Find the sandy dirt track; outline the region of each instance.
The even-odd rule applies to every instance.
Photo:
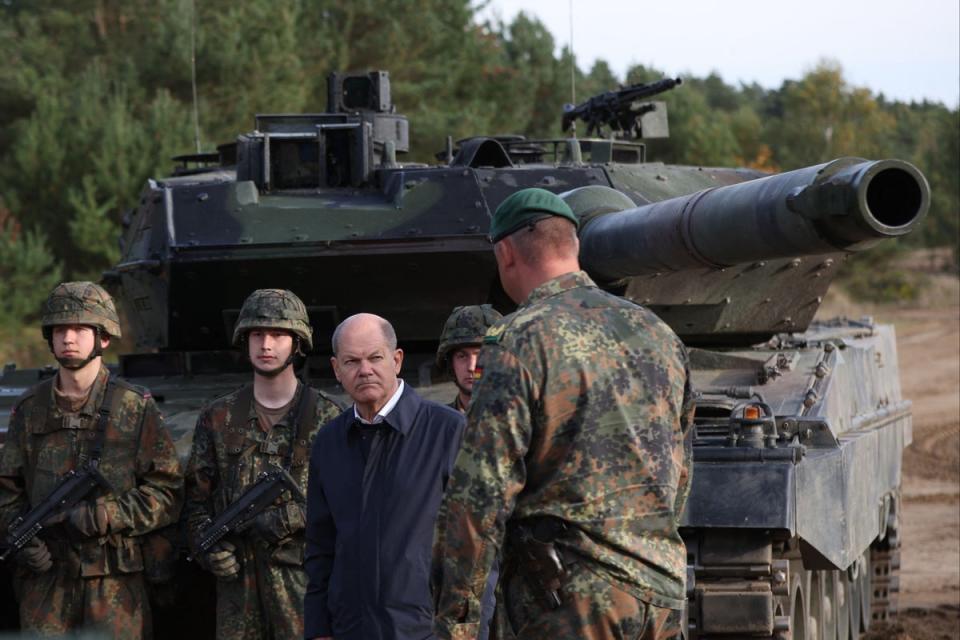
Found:
[[[872,314],[878,322],[895,324],[903,395],[913,401],[914,422],[913,443],[904,454],[900,619],[895,625],[874,630],[869,637],[873,639],[911,640],[960,639],[960,285],[954,276],[934,276],[930,289],[918,304],[908,308],[854,306],[842,299],[828,300],[825,310],[856,317],[865,313]]]
[[[889,638],[960,638],[960,306],[953,304],[947,308],[897,312],[898,346],[904,395],[914,401],[914,442],[905,452],[904,460],[901,601],[902,619]]]

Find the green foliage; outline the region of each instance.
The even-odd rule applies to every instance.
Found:
[[[116,242],[111,242],[111,236],[116,230],[109,213],[114,209],[115,201],[113,197],[98,198],[95,180],[91,175],[85,175],[81,180],[81,189],[71,187],[67,194],[67,200],[75,214],[68,224],[73,242],[85,252],[101,256],[109,263],[114,263],[119,257],[119,248]]]
[[[779,93],[781,115],[768,123],[768,134],[779,162],[785,170],[821,163],[840,156],[856,156],[870,158],[888,157],[891,144],[890,134],[896,125],[893,117],[884,111],[868,90],[849,87],[843,79],[841,68],[836,63],[823,62],[801,80],[786,82]]]
[[[871,250],[856,254],[848,258],[841,268],[838,282],[856,301],[882,303],[909,302],[917,299],[925,285],[924,275],[894,267],[894,262],[904,253],[905,245],[895,242],[883,242]]]
[[[950,111],[942,105],[929,103],[905,105],[900,102],[885,106],[897,122],[893,154],[911,161],[923,170],[931,184],[931,213],[927,221],[906,240],[916,246],[953,245],[955,253],[960,235],[960,193],[960,124],[957,110]]]
[[[24,232],[16,236],[17,250],[52,256],[67,277],[95,277],[118,257],[116,238],[122,212],[133,205],[146,178],[168,173],[170,156],[194,150],[192,58],[196,58],[200,145],[207,151],[251,128],[254,113],[320,111],[326,107],[326,75],[331,71],[390,70],[394,103],[410,118],[413,148],[406,160],[431,161],[449,134],[454,140],[472,135],[523,134],[532,137],[558,137],[562,104],[571,101],[572,73],[578,102],[622,84],[648,82],[672,75],[648,66],[635,66],[620,80],[604,60],[585,71],[576,66],[569,50],[557,52],[554,38],[539,19],[520,12],[511,22],[478,23],[473,0],[294,0],[278,3],[272,0],[45,0],[41,2],[0,2],[0,48],[7,58],[0,68],[0,194]],[[957,111],[940,104],[891,102],[847,83],[838,64],[826,61],[774,91],[755,85],[730,86],[715,72],[704,78],[685,77],[684,85],[658,98],[668,102],[672,138],[649,142],[650,159],[681,164],[752,167],[766,170],[793,169],[844,155],[903,158],[915,163],[932,182],[930,219],[907,241],[914,245],[956,245],[960,207],[960,125]],[[11,251],[13,236],[7,228],[4,249]]]
[[[44,299],[60,280],[61,270],[47,246],[44,234],[31,231],[21,232],[10,219],[0,223],[0,329],[18,326],[27,320],[37,316]]]
[[[95,277],[116,258],[116,239],[121,210],[132,206],[145,179],[152,174],[165,172],[168,158],[188,144],[189,122],[185,106],[172,100],[168,93],[160,90],[151,95],[136,85],[130,69],[118,77],[112,77],[103,64],[92,64],[73,78],[47,79],[48,89],[35,96],[35,107],[31,117],[11,123],[12,136],[0,172],[0,184],[9,206],[27,230],[41,230],[50,238],[53,253],[65,261],[68,273]],[[95,239],[92,234],[106,235]]]

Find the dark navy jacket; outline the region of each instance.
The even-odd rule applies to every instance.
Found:
[[[464,416],[450,408],[423,399],[407,384],[402,395],[374,436],[365,465],[353,406],[319,430],[314,442],[309,467],[305,565],[308,581],[305,603],[305,638],[333,635],[336,640],[422,640],[432,638],[433,606],[429,583],[433,537],[437,511],[457,454],[464,426]]]

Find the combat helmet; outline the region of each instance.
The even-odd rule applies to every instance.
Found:
[[[437,366],[443,369],[450,353],[459,348],[467,346],[476,346],[481,344],[488,329],[495,323],[502,318],[501,314],[488,304],[481,305],[461,306],[455,308],[445,323],[440,339],[436,360]]]
[[[299,338],[306,352],[313,348],[312,331],[305,305],[292,291],[280,289],[259,289],[250,294],[243,304],[234,329],[232,341],[234,346],[238,346],[243,342],[246,332],[255,329],[282,329],[290,331]]]
[[[53,327],[60,325],[82,325],[94,327],[100,332],[114,338],[121,338],[121,332],[118,315],[112,298],[100,285],[90,282],[69,282],[59,284],[50,294],[44,303],[41,314],[41,327],[44,338],[49,342],[51,340]]]

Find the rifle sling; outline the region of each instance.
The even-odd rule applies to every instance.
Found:
[[[108,377],[104,396],[99,407],[94,439],[91,445],[89,457],[89,464],[96,469],[99,465],[106,436],[106,429],[109,419],[115,387],[115,383],[112,377]]]
[[[305,464],[309,456],[309,434],[312,427],[318,399],[318,393],[303,383],[299,383],[299,400],[284,419],[284,423],[297,430],[291,436],[284,459],[284,468],[289,471],[293,467]],[[224,437],[224,441],[228,454],[239,455],[243,448],[246,429],[254,399],[253,385],[246,385],[240,389],[235,407],[246,410],[231,411]]]
[[[237,400],[231,409],[223,438],[228,455],[237,455],[242,452],[247,424],[254,399],[253,384],[246,384],[237,391]]]
[[[285,467],[288,471],[295,466],[299,467],[305,464],[309,455],[309,434],[312,428],[318,400],[318,393],[312,388],[302,383],[301,388],[301,396],[295,415],[291,416],[291,425],[296,425],[296,431],[290,445],[285,462]]]

